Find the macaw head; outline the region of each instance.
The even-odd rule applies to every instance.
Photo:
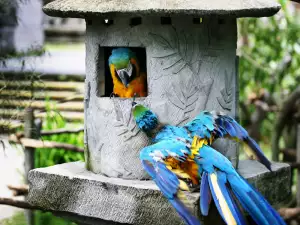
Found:
[[[117,48],[112,50],[112,54],[109,58],[109,65],[111,74],[118,78],[123,84],[127,88],[129,84],[139,73],[139,67],[135,53],[133,52],[128,48]]]
[[[133,106],[132,108],[133,116],[139,128],[143,130],[143,131],[147,133],[154,129],[158,126],[158,120],[157,115],[148,108],[140,104],[138,104],[135,102],[133,102],[132,105]]]

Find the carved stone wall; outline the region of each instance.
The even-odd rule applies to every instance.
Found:
[[[132,99],[125,99],[102,97],[98,94],[103,80],[103,57],[100,53],[100,47],[110,46],[121,47],[127,46],[132,47],[146,47],[148,87],[148,97],[136,99],[148,106],[158,114],[160,121],[175,125],[183,125],[194,117],[202,110],[221,110],[233,116],[236,116],[237,96],[237,81],[236,48],[237,37],[236,18],[203,18],[202,23],[198,24],[193,23],[194,18],[189,16],[172,17],[172,24],[161,25],[161,17],[142,17],[142,24],[135,26],[129,26],[131,17],[123,17],[113,18],[113,24],[106,26],[101,18],[91,20],[87,20],[86,47],[86,69],[87,73],[86,82],[85,114],[86,160],[87,168],[96,173],[100,173],[113,177],[121,177],[127,179],[142,179],[147,177],[141,165],[139,158],[139,150],[150,142],[142,132],[138,130],[131,115],[131,105]],[[236,157],[236,148],[235,144],[221,143],[221,150],[233,161]]]

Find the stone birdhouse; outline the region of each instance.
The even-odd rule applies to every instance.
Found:
[[[236,117],[238,94],[238,61],[236,56],[237,34],[236,18],[246,16],[271,16],[279,10],[280,6],[272,1],[259,0],[211,1],[183,1],[171,0],[157,1],[129,0],[125,1],[83,0],[57,0],[47,5],[44,10],[48,15],[67,17],[82,17],[86,19],[86,87],[85,110],[86,161],[87,167],[91,171],[113,177],[120,177],[128,179],[140,179],[146,177],[138,157],[140,149],[148,144],[148,139],[136,126],[131,114],[131,105],[132,99],[116,98],[109,98],[112,91],[112,81],[108,65],[108,59],[113,48],[127,47],[137,54],[141,68],[147,72],[148,96],[137,100],[148,106],[157,113],[161,121],[176,125],[182,125],[198,114],[202,110],[221,110]],[[219,148],[224,153],[233,161],[237,158],[236,148],[235,144],[226,145],[222,143]]]
[[[141,165],[139,158],[139,151],[148,144],[149,140],[137,127],[131,115],[131,108],[132,98],[109,97],[112,91],[112,81],[108,65],[108,59],[113,49],[123,47],[129,48],[136,53],[141,67],[147,75],[147,97],[136,98],[136,101],[145,104],[158,114],[159,119],[163,122],[175,125],[183,125],[203,110],[219,110],[236,117],[237,112],[238,92],[238,59],[236,55],[237,37],[237,17],[253,17],[272,16],[280,9],[280,5],[270,0],[153,0],[57,0],[48,4],[44,8],[44,12],[51,16],[85,18],[86,22],[86,72],[85,107],[85,119],[86,169],[98,174],[97,182],[108,182],[107,191],[116,184],[117,180],[122,180],[118,194],[107,195],[106,199],[112,198],[121,206],[127,205],[126,210],[121,213],[127,219],[121,219],[100,210],[93,211],[89,215],[103,219],[133,224],[179,224],[177,223],[165,223],[163,216],[167,216],[168,211],[175,215],[167,202],[154,191],[147,197],[142,197],[146,192],[148,181],[138,181],[147,177]],[[237,151],[237,145],[230,143],[219,143],[219,149],[225,153],[236,165]],[[160,210],[160,214],[150,210],[141,202],[147,201],[151,205],[153,200]],[[119,194],[129,201],[123,203],[119,203],[120,198],[111,197]],[[83,208],[68,210],[84,216]],[[147,221],[139,217],[142,213],[147,214],[152,218]],[[31,197],[32,203],[39,204],[36,197]],[[132,199],[144,199],[138,203]],[[140,192],[132,191],[136,187]],[[124,214],[132,214],[127,218]],[[129,185],[128,189],[122,188]],[[113,179],[111,184],[109,179]]]

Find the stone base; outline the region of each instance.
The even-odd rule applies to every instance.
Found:
[[[95,174],[86,170],[83,162],[73,162],[50,167],[37,169],[30,171],[29,175],[30,189],[28,199],[31,204],[52,211],[56,214],[84,224],[105,224],[116,225],[120,223],[131,224],[139,224],[148,225],[152,224],[161,225],[171,225],[184,224],[177,214],[152,181],[147,181],[127,180],[116,178],[111,178]],[[239,173],[254,185],[273,205],[277,205],[290,197],[290,168],[287,164],[279,163],[272,164],[273,173],[268,172],[266,168],[257,162],[246,160],[239,163]],[[197,205],[199,197],[199,193],[193,193],[188,196],[192,203],[191,207],[196,215],[199,211]]]

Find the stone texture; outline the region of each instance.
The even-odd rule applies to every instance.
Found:
[[[251,16],[255,17],[268,16],[274,15],[280,9],[280,5],[276,1],[270,0],[203,0],[199,1],[191,0],[151,0],[153,1],[145,0],[113,0],[109,1],[105,0],[57,0],[48,4],[44,8],[44,12],[49,15],[63,17],[78,17],[101,16],[113,17],[117,14],[129,14],[134,16],[139,15],[162,15],[179,14],[203,16],[218,15],[227,15],[237,17],[247,17]]]
[[[18,1],[14,0],[5,7],[7,9],[3,12],[0,12],[0,53],[11,52],[25,52],[31,50],[39,49],[42,47],[44,40],[44,33],[42,23],[43,19],[42,4],[41,0],[36,0]]]
[[[236,47],[237,34],[236,19],[228,18],[220,21],[216,18],[204,18],[202,24],[193,24],[193,16],[186,16],[184,21],[181,16],[172,17],[172,25],[162,25],[159,17],[142,17],[142,24],[133,27],[129,26],[131,17],[120,16],[114,18],[114,23],[108,26],[97,19],[87,22],[86,45],[86,86],[85,109],[85,142],[87,147],[86,162],[89,169],[94,172],[104,174],[111,177],[117,177],[129,179],[142,179],[147,177],[141,165],[139,158],[139,151],[149,143],[149,139],[137,127],[132,117],[131,108],[132,99],[102,97],[103,88],[100,84],[105,80],[105,69],[104,47],[140,47],[145,48],[147,62],[148,96],[144,98],[137,98],[136,101],[144,104],[151,108],[158,116],[160,121],[168,124],[181,126],[193,118],[202,110],[220,110],[235,117],[238,98]],[[218,148],[235,164],[237,157],[237,148],[234,143],[223,142]]]
[[[31,204],[53,211],[58,215],[67,217],[84,224],[115,224],[119,223],[148,225],[152,224],[161,225],[172,225],[183,224],[181,220],[167,201],[161,194],[155,184],[151,181],[126,180],[117,178],[111,178],[95,174],[86,170],[83,162],[73,162],[50,167],[37,169],[30,171],[29,175],[30,189],[28,198]],[[273,205],[277,205],[290,197],[290,192],[289,187],[290,181],[290,168],[287,164],[279,163],[272,164],[273,173],[268,172],[264,167],[257,162],[248,160],[240,162],[239,173],[257,187],[268,199]],[[199,212],[197,204],[199,196],[196,192],[188,196],[192,203],[191,207],[195,214]],[[109,222],[113,221],[118,223]]]

